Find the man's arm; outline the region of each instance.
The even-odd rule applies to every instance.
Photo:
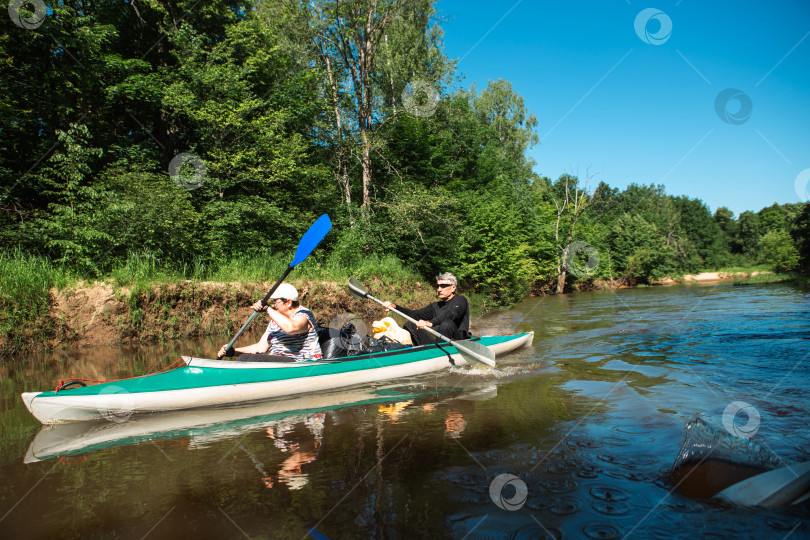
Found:
[[[423,308],[414,310],[393,304],[390,304],[393,308],[414,319],[419,320],[430,320],[438,312],[437,303],[433,303]]]
[[[428,319],[434,327],[435,326],[448,319],[456,323],[457,327],[461,328],[462,323],[468,312],[468,303],[466,297],[457,295],[446,303],[446,305],[436,311],[435,315]]]

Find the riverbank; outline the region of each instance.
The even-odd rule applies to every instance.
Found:
[[[261,278],[281,274],[284,270],[276,261],[251,259],[232,261],[209,275],[210,279],[188,279],[166,272],[154,260],[131,258],[127,265],[101,281],[75,280],[43,259],[19,257],[2,267],[0,294],[0,358],[33,350],[58,348],[64,346],[90,347],[99,344],[156,342],[218,335],[231,337],[250,313],[250,304],[265,295],[273,283]],[[435,300],[435,291],[431,285],[393,262],[371,258],[363,261],[363,266],[348,270],[314,262],[288,280],[301,292],[301,303],[314,311],[319,321],[328,324],[340,314],[351,313],[354,318],[367,322],[384,317],[384,310],[376,304],[351,298],[346,287],[347,272],[358,277],[375,296],[411,306],[425,305]],[[797,274],[777,274],[761,269],[729,269],[658,281],[656,285],[695,284],[731,281],[742,283],[784,281],[797,278]],[[626,281],[582,280],[570,292],[630,288],[641,285]],[[474,318],[499,307],[497,303],[481,295],[466,291]],[[533,295],[549,294],[547,290],[534,290]],[[230,276],[230,281],[217,280],[222,275]]]
[[[617,279],[613,280],[595,279],[582,280],[570,286],[566,285],[566,293],[572,293],[626,289],[641,287],[684,285],[706,285],[723,282],[731,282],[735,285],[792,282],[807,283],[809,280],[807,275],[794,272],[775,272],[768,270],[732,270],[723,270],[663,278],[650,283],[641,283],[628,279]],[[532,296],[542,296],[553,294],[551,284],[547,287],[533,290]]]
[[[61,289],[53,288],[48,291],[48,306],[37,318],[10,331],[0,339],[0,346],[7,356],[14,351],[43,348],[47,349],[69,344],[80,347],[88,347],[99,344],[165,341],[213,335],[233,335],[250,314],[250,305],[257,299],[263,297],[273,284],[269,282],[218,282],[185,280],[185,281],[123,287],[107,282],[79,282]],[[327,324],[342,313],[351,313],[361,320],[374,320],[385,316],[382,307],[369,301],[361,301],[351,297],[344,283],[303,279],[290,281],[299,291],[301,304],[317,313],[319,322]],[[373,278],[364,282],[371,292],[380,298],[391,298],[408,305],[423,305],[435,300],[435,291],[428,283],[402,278],[383,281]]]
[[[124,264],[113,268],[99,280],[89,280],[46,258],[17,251],[0,254],[0,358],[38,349],[51,349],[68,345],[87,346],[112,343],[152,342],[215,335],[233,335],[249,314],[250,304],[265,295],[275,281],[286,269],[292,254],[245,255],[213,265],[200,261],[167,261],[150,252],[132,252]],[[370,302],[360,302],[350,297],[346,285],[349,276],[355,276],[379,297],[413,305],[423,304],[435,299],[435,291],[421,278],[395,258],[372,255],[358,259],[348,266],[333,258],[320,259],[315,253],[287,279],[300,289],[302,303],[316,312],[319,321],[327,323],[340,311],[352,312],[368,321],[379,317],[384,311]],[[489,308],[482,298],[472,294],[471,302],[479,313]]]
[[[675,279],[668,277],[653,283],[657,285],[695,284],[711,283],[725,281],[733,281],[746,280],[760,276],[772,276],[776,278],[777,274],[771,271],[733,272],[715,271],[717,272],[704,272],[696,274],[687,274]]]

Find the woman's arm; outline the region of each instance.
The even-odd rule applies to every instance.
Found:
[[[269,348],[269,344],[266,340],[262,340],[254,344],[243,347],[239,347],[235,348],[236,352],[244,354],[265,353]]]
[[[273,321],[287,334],[301,334],[307,332],[309,329],[309,318],[303,313],[297,313],[290,317],[280,313],[277,311],[272,309],[268,309],[268,314]]]
[[[233,349],[237,353],[244,354],[265,353],[269,348],[269,344],[266,339],[263,339],[258,342],[252,345],[241,347],[237,347]],[[224,357],[226,352],[227,344],[224,344],[218,353],[218,358]]]

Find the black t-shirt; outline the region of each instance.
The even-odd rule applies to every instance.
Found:
[[[469,336],[469,331],[470,319],[468,302],[465,296],[460,295],[456,295],[448,301],[437,301],[421,309],[413,310],[399,306],[396,307],[401,312],[415,319],[429,321],[434,327],[446,320],[452,320],[456,325],[460,336],[466,337]]]

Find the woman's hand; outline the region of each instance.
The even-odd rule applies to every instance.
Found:
[[[258,312],[263,311],[267,308],[267,306],[263,304],[262,300],[258,301],[252,305],[252,309],[253,309]]]
[[[392,309],[396,309],[396,305],[393,303],[389,301],[386,301],[382,304],[385,308],[386,312]]]
[[[223,345],[217,354],[217,358],[219,359],[223,358],[226,354],[227,350],[227,344],[226,344],[224,345]]]

